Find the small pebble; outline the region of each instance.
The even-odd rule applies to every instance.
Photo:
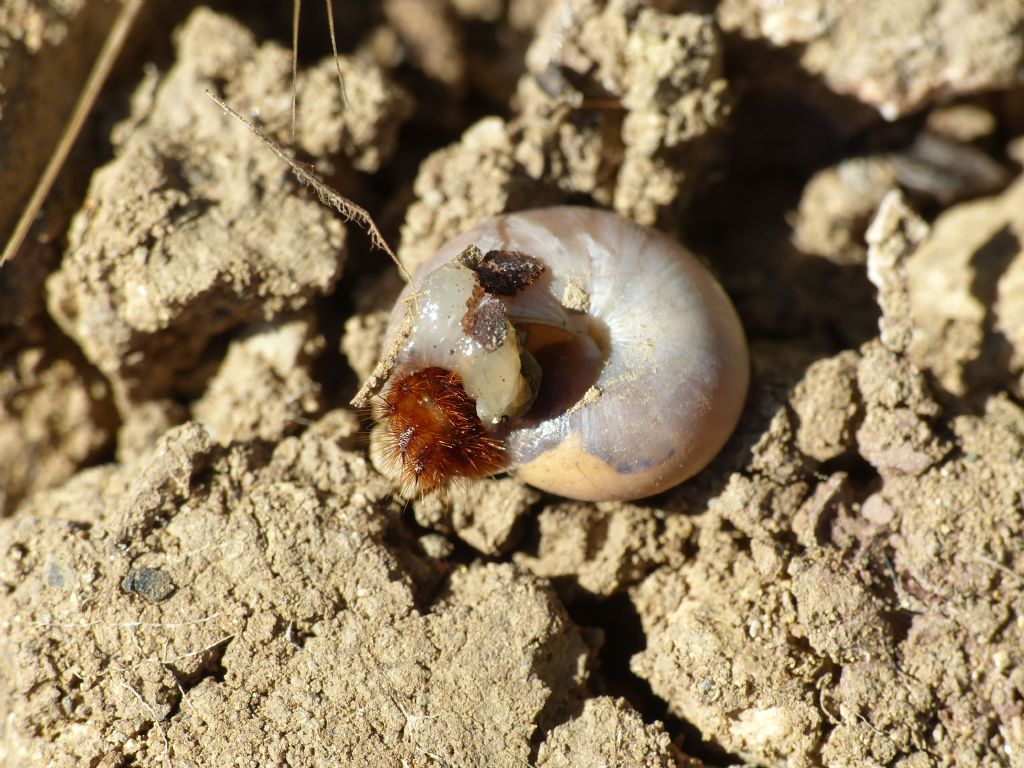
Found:
[[[161,602],[171,596],[176,588],[170,577],[166,572],[156,568],[140,567],[131,570],[120,584],[125,592],[131,592],[139,595],[151,603]]]

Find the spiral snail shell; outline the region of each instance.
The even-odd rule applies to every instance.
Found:
[[[610,212],[579,207],[555,207],[500,215],[450,240],[417,273],[394,307],[388,329],[385,356],[354,402],[372,403],[378,423],[370,440],[375,461],[391,466],[412,489],[427,492],[458,476],[482,476],[505,470],[541,490],[580,500],[628,500],[651,495],[684,481],[704,467],[723,446],[739,419],[749,381],[748,351],[739,318],[722,287],[692,254],[667,236]]]

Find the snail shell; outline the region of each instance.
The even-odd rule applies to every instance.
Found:
[[[738,316],[723,289],[696,258],[670,237],[609,212],[579,207],[553,207],[498,216],[449,241],[420,269],[397,303],[388,328],[385,358],[354,402],[377,402],[379,455],[397,463],[403,478],[426,491],[457,475],[488,475],[503,468],[539,489],[579,500],[627,500],[651,495],[681,482],[702,469],[722,447],[738,422],[749,382],[748,350]],[[463,394],[448,396],[446,387],[461,386]]]

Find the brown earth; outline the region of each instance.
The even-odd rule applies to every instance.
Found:
[[[834,0],[439,0],[336,3],[343,93],[320,8],[304,3],[296,133],[291,137],[290,7],[262,15],[226,0],[215,11],[186,4],[143,17],[75,152],[72,165],[94,172],[86,189],[69,169],[24,249],[0,270],[0,765],[5,766],[694,766],[1024,766],[1024,7],[1014,0],[893,3]],[[566,201],[601,206],[670,232],[702,253],[738,306],[752,347],[753,387],[737,433],[711,466],[685,485],[640,502],[585,504],[542,494],[507,476],[461,484],[436,497],[404,499],[367,459],[366,422],[345,406],[378,358],[386,315],[402,284],[393,265],[295,180],[287,166],[204,94],[216,92],[371,212],[410,269],[448,237],[495,213]],[[6,234],[50,147],[53,120],[78,93],[68,62],[88,68],[118,3],[18,1],[0,8],[0,140],[0,229]]]

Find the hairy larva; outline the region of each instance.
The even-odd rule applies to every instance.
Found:
[[[609,212],[577,207],[554,207],[499,216],[451,240],[417,272],[392,313],[385,356],[354,402],[372,403],[378,422],[371,440],[375,462],[389,466],[414,491],[429,491],[458,476],[485,476],[504,469],[542,490],[581,500],[627,500],[651,495],[685,480],[703,468],[721,448],[739,420],[749,381],[748,351],[740,322],[724,291],[699,260],[670,238]]]

